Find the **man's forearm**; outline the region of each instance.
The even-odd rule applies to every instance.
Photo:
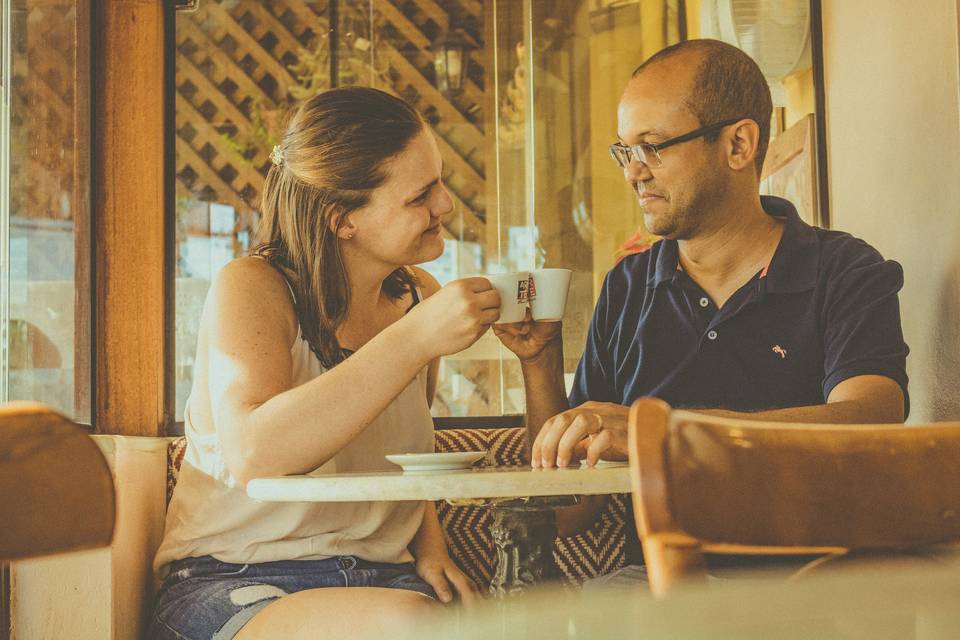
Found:
[[[742,412],[718,409],[697,409],[696,411],[709,415],[732,418],[790,423],[858,424],[859,423],[894,423],[903,421],[902,409],[890,408],[854,401],[840,401],[826,404],[778,409],[756,412]]]
[[[525,451],[529,461],[531,446],[544,423],[549,419],[569,409],[564,382],[564,368],[562,342],[558,339],[555,344],[548,346],[535,361],[522,363],[526,400],[526,421],[527,439]],[[561,536],[573,536],[586,530],[596,521],[606,504],[606,496],[583,496],[580,503],[573,507],[558,509],[556,513],[558,533]]]
[[[549,345],[533,360],[521,363],[524,381],[526,402],[526,420],[527,440],[525,449],[528,460],[531,446],[545,421],[569,408],[564,385],[564,370],[562,340],[558,339]]]

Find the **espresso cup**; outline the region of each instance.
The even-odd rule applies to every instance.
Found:
[[[529,295],[529,303],[533,320],[540,321],[560,321],[563,317],[572,273],[570,269],[552,268],[532,271]]]
[[[484,276],[499,293],[501,298],[500,317],[496,324],[513,323],[523,321],[528,303],[528,293],[530,277],[530,273],[525,271],[490,275]]]

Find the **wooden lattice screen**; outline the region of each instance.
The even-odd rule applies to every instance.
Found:
[[[448,231],[469,240],[483,238],[484,200],[483,71],[481,49],[472,52],[465,89],[454,98],[440,93],[434,83],[430,43],[450,28],[452,17],[482,46],[482,3],[478,0],[387,0],[338,2],[336,36],[331,38],[330,3],[301,0],[202,0],[198,12],[178,14],[176,25],[176,171],[178,196],[227,203],[241,212],[257,210],[271,149],[282,131],[284,118],[299,99],[331,86],[329,54],[330,42],[338,42],[338,85],[356,83],[376,86],[404,97],[426,116],[436,132],[447,170],[445,180],[456,201],[458,214],[447,223]]]
[[[14,215],[33,220],[56,221],[70,221],[74,219],[76,179],[75,155],[76,123],[75,89],[76,69],[76,50],[68,45],[76,40],[76,9],[70,1],[57,1],[18,3],[12,12],[13,30],[16,35],[12,50],[11,137],[11,210]]]

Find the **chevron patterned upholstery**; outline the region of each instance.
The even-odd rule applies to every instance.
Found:
[[[625,565],[624,553],[626,501],[630,496],[615,495],[608,502],[606,510],[589,531],[573,537],[557,538],[554,547],[554,556],[564,581],[578,584],[589,578],[608,573]],[[442,501],[437,503],[438,512],[452,558],[483,589],[487,588],[494,572],[495,553],[490,531],[492,516],[486,508],[471,506],[452,506]],[[502,429],[456,429],[435,431],[435,451],[441,452],[486,450],[488,453],[482,465],[521,465],[524,439],[523,428]],[[171,440],[168,450],[167,499],[171,496],[185,451],[186,441],[182,437]]]
[[[625,517],[626,505],[624,496],[618,495],[611,500],[598,522],[591,529],[580,535],[556,539],[554,547],[554,556],[563,578],[569,582],[579,583],[586,579],[607,573],[624,566]],[[484,587],[489,584],[494,572],[495,554],[490,531],[492,516],[487,508],[471,506],[452,506],[445,502],[439,502],[437,506],[442,526],[446,534],[451,555],[467,574]],[[488,450],[484,465],[506,466],[523,464],[524,432],[522,428],[501,429],[456,429],[435,431],[435,448],[436,452]]]

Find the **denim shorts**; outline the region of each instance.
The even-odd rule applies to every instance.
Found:
[[[230,640],[256,614],[280,596],[304,590],[328,587],[378,587],[411,590],[436,599],[433,589],[416,574],[413,563],[393,564],[370,562],[351,556],[343,556],[313,561],[281,561],[253,564],[235,564],[222,562],[209,556],[176,560],[157,595],[157,602],[147,638],[154,640]]]

